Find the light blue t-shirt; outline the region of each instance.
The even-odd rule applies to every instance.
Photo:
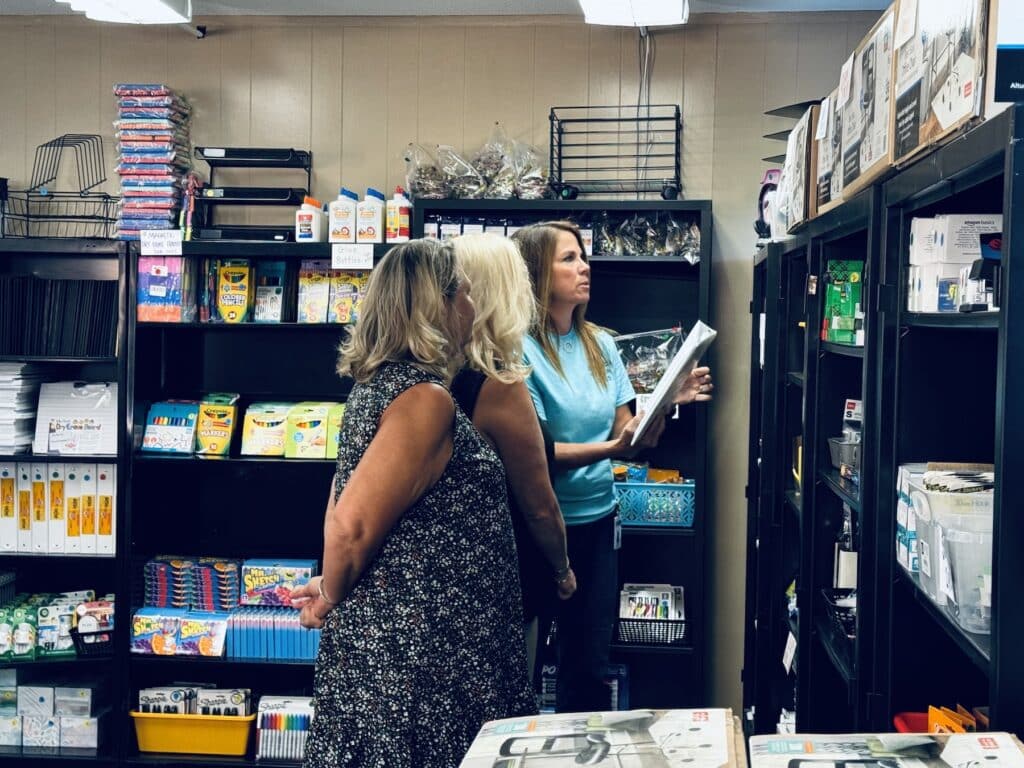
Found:
[[[607,381],[603,387],[594,380],[580,339],[574,327],[567,335],[554,338],[564,377],[552,366],[536,339],[528,336],[524,341],[524,356],[532,371],[526,382],[539,417],[546,424],[553,441],[567,443],[586,443],[610,440],[617,407],[635,399],[635,394],[612,338],[606,333],[598,331],[598,339],[608,372]],[[577,525],[595,521],[609,514],[614,508],[613,478],[610,460],[603,460],[585,467],[556,474],[553,485],[567,525]]]

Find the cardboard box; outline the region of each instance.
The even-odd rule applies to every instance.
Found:
[[[893,37],[896,9],[895,4],[886,10],[854,52],[848,99],[841,105],[843,110],[842,159],[844,188],[848,196],[852,196],[884,174],[892,165],[891,117],[893,72]]]
[[[340,441],[340,435],[344,412],[346,404],[340,403],[331,407],[328,417],[328,428],[326,458],[331,459],[337,459]]]
[[[302,402],[295,405],[288,412],[284,453],[286,458],[309,459],[325,459],[328,440],[328,426],[330,410],[336,403]]]
[[[786,159],[783,170],[784,181],[779,188],[783,196],[776,198],[786,216],[787,232],[791,232],[811,218],[809,189],[811,185],[812,153],[815,143],[813,139],[819,111],[818,106],[811,106],[796,124],[788,137]]]
[[[233,433],[237,419],[237,403],[240,395],[232,393],[215,393],[206,395],[200,401],[196,434],[196,453],[203,455],[228,455]]]
[[[1002,214],[941,215],[934,220],[934,263],[957,264],[968,264],[982,257],[980,235],[986,233],[1001,232],[1003,225]]]
[[[98,682],[79,685],[54,688],[54,714],[61,717],[88,717],[96,713],[99,693],[103,690]]]
[[[291,606],[290,592],[318,574],[318,564],[316,560],[289,559],[249,559],[243,563],[241,575],[242,579],[240,601],[241,605],[282,606]]]
[[[1024,100],[1024,5],[1014,0],[989,0],[989,26],[988,30],[989,54],[987,65],[985,119],[991,119],[1006,109],[1012,102]]]
[[[935,262],[935,218],[914,218],[911,222],[909,264],[914,266]]]
[[[244,420],[241,451],[241,455],[272,456],[283,456],[285,452],[285,439],[287,416],[293,404],[277,403],[253,403],[247,408]]]
[[[26,747],[47,748],[58,748],[60,744],[60,734],[59,719],[53,716],[31,715],[23,715],[22,720],[22,745]]]
[[[0,746],[21,746],[22,742],[22,718],[19,714],[14,716],[6,715],[0,719]]]
[[[987,0],[947,0],[941,3],[908,0],[898,7],[895,28],[895,107],[893,111],[894,161],[899,164],[941,141],[981,114],[984,103],[983,87],[987,53]]]
[[[0,686],[0,716],[10,716],[18,713],[18,690],[16,686]]]
[[[829,94],[819,107],[819,114],[815,132],[815,152],[812,172],[815,187],[812,193],[816,199],[813,207],[816,216],[824,213],[839,205],[843,199],[842,151],[841,153],[843,113],[838,106],[838,88]]]
[[[54,714],[54,688],[46,686],[19,686],[18,691],[18,713],[22,715],[42,716],[49,717]]]
[[[923,265],[915,268],[918,276],[916,288],[918,295],[915,302],[915,311],[927,313],[944,312],[957,312],[959,308],[958,298],[960,270],[962,265],[953,263],[936,263]]]
[[[106,716],[105,712],[94,716],[64,716],[59,718],[59,747],[66,748],[98,749],[101,742],[101,725]]]

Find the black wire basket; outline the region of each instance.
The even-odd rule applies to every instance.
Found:
[[[616,632],[616,642],[627,644],[658,645],[670,645],[674,646],[687,645],[689,641],[686,620],[639,618],[619,618]]]
[[[10,190],[6,179],[0,179],[0,236],[7,238],[94,238],[109,239],[115,236],[119,198],[95,190],[106,181],[101,137],[97,135],[65,134],[37,147],[30,187],[24,190]],[[74,153],[76,175],[79,189],[75,191],[55,191],[47,187],[57,180],[65,150]]]

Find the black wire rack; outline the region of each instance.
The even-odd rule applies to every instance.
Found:
[[[96,191],[106,180],[104,165],[102,139],[99,135],[81,134],[65,134],[40,145],[35,152],[30,187],[24,190],[8,190],[7,178],[0,180],[0,236],[7,238],[112,238],[115,234],[119,197]],[[59,191],[48,188],[58,180],[65,151],[70,151],[74,158],[78,191]]]
[[[561,197],[570,198],[583,194],[659,192],[666,199],[677,199],[681,190],[681,113],[679,105],[601,106],[552,107],[550,114],[550,157],[552,186]]]

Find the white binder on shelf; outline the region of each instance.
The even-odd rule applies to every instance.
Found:
[[[116,470],[113,464],[97,465],[97,516],[96,539],[96,553],[101,556],[111,556],[115,554],[116,515]]]
[[[17,551],[18,532],[17,527],[17,466],[15,462],[9,463],[0,463],[0,551],[7,553],[12,553]]]
[[[32,463],[31,469],[32,518],[31,529],[32,554],[46,554],[48,550],[48,540],[49,526],[47,500],[47,465],[40,463]]]
[[[65,469],[64,464],[58,463],[49,464],[48,472],[48,552],[54,554],[61,554],[65,553],[66,501],[66,492]]]
[[[64,488],[66,504],[65,548],[66,554],[80,554],[82,545],[81,532],[81,513],[82,505],[81,492],[82,470],[85,465],[75,464],[64,464],[65,484]]]
[[[19,462],[17,466],[17,483],[18,505],[17,511],[18,527],[17,552],[22,553],[32,553],[32,480],[31,475],[32,467],[30,463]]]
[[[81,554],[96,554],[97,486],[97,464],[82,464],[80,485],[81,499]]]

